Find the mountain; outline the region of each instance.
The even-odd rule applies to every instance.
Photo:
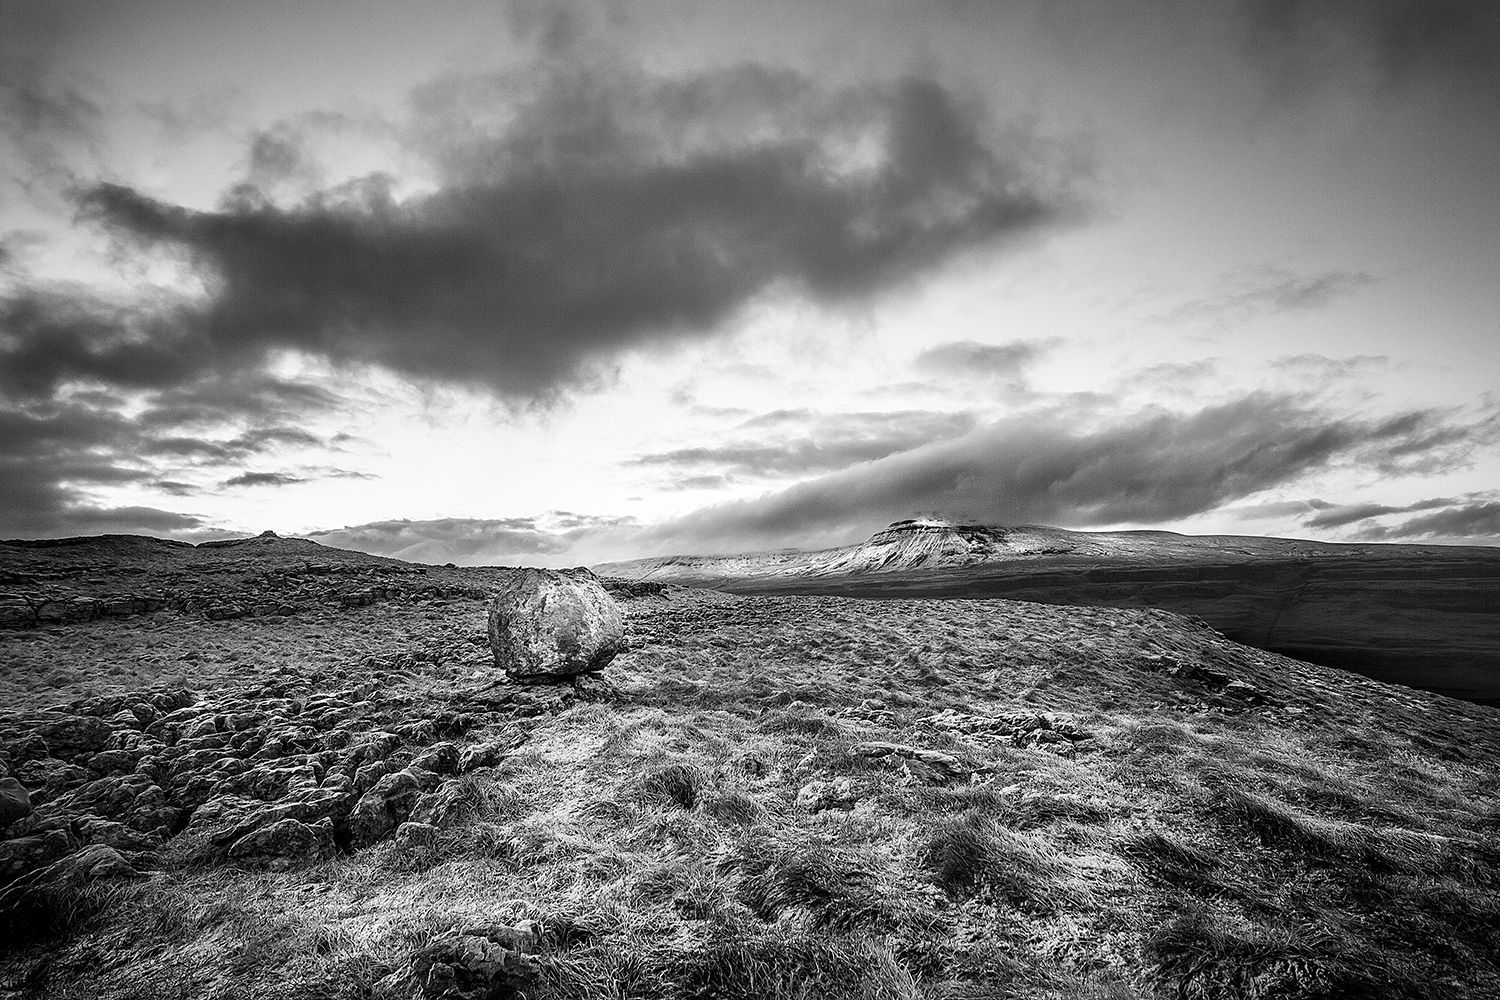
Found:
[[[738,556],[675,556],[600,565],[597,571],[626,578],[715,588],[734,593],[797,593],[869,597],[1000,597],[1077,606],[1156,607],[1199,617],[1234,640],[1302,659],[1471,700],[1500,703],[1500,548],[1406,544],[1348,544],[1250,536],[1194,536],[1162,531],[1081,532],[1041,526],[997,527],[921,518],[896,522],[862,543],[834,549]]]

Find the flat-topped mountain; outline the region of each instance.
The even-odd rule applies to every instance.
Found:
[[[1480,701],[1500,700],[1500,548],[1408,544],[1348,544],[1250,536],[1195,536],[1162,531],[1083,532],[1040,526],[984,526],[921,518],[898,521],[860,544],[823,550],[730,556],[675,556],[599,565],[598,572],[632,579],[710,587],[736,593],[797,593],[871,597],[1004,597],[1056,604],[1162,608],[1200,617],[1236,641],[1374,677]]]

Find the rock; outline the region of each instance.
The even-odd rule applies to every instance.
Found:
[[[443,936],[417,951],[411,959],[411,975],[421,987],[423,998],[461,998],[465,1000],[522,995],[535,978],[536,956],[542,934],[534,921],[524,920],[515,925],[494,925],[478,928],[469,928]]]
[[[458,772],[467,773],[477,768],[492,766],[500,762],[510,752],[511,746],[507,741],[486,741],[467,748],[459,755]]]
[[[419,780],[409,771],[398,771],[383,777],[356,802],[345,821],[351,847],[356,848],[367,846],[385,837],[392,832],[399,823],[407,818],[421,790]]]
[[[410,820],[440,828],[447,826],[455,815],[462,809],[466,798],[461,783],[456,780],[450,780],[434,791],[421,795],[416,799],[410,814]]]
[[[6,882],[50,863],[68,854],[74,843],[65,831],[55,829],[23,837],[0,841],[0,883]]]
[[[86,763],[89,769],[104,775],[122,775],[134,771],[141,754],[125,750],[106,750],[89,757]]]
[[[333,821],[325,818],[310,825],[296,819],[288,817],[251,831],[233,842],[228,851],[228,857],[273,870],[284,870],[317,862],[332,856],[337,849],[333,839]]]
[[[14,777],[0,778],[0,829],[31,814],[33,808],[28,792]]]
[[[122,851],[141,852],[154,850],[161,846],[161,838],[133,830],[118,822],[103,819],[90,815],[84,815],[74,825],[79,835],[87,844],[100,844]]]
[[[869,741],[852,746],[851,752],[865,757],[880,758],[894,756],[903,759],[908,773],[913,779],[935,784],[946,784],[954,781],[967,780],[972,770],[956,757],[946,752],[879,741]]]
[[[33,806],[54,798],[93,779],[95,775],[87,769],[52,758],[30,761],[19,769],[17,776],[30,790]]]
[[[515,679],[558,679],[601,670],[624,648],[624,630],[619,608],[590,570],[582,568],[563,571],[523,569],[513,574],[493,597],[489,612],[489,638],[497,665]]]
[[[1254,705],[1262,704],[1267,700],[1264,692],[1247,682],[1237,679],[1228,682],[1225,686],[1222,693],[1227,696],[1239,699],[1249,704]]]
[[[796,800],[799,807],[810,812],[817,812],[829,809],[853,809],[856,799],[853,781],[845,776],[828,781],[814,780],[804,785],[799,789]]]
[[[411,762],[411,767],[419,767],[439,775],[447,775],[456,773],[459,761],[457,749],[451,742],[440,742],[428,747],[416,755]]]
[[[377,782],[392,772],[394,768],[384,760],[378,760],[360,766],[355,772],[352,779],[354,787],[362,793],[374,787]]]
[[[438,828],[428,823],[408,821],[403,823],[397,828],[395,839],[398,844],[404,848],[410,848],[430,845],[436,840],[438,833]]]
[[[66,716],[61,718],[41,722],[36,728],[36,733],[46,744],[52,756],[67,761],[82,754],[93,754],[102,750],[111,733],[109,725],[101,719],[89,716]]]
[[[49,874],[56,879],[77,883],[108,878],[139,878],[143,875],[135,868],[114,848],[103,844],[92,844],[57,863]]]
[[[109,819],[117,819],[138,832],[166,835],[174,830],[182,811],[169,803],[163,790],[146,775],[130,774],[97,779],[62,795],[46,806],[48,811],[87,813]]]

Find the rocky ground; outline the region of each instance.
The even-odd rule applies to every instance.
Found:
[[[738,597],[687,588],[615,583],[630,646],[603,674],[576,684],[517,686],[496,673],[485,632],[486,599],[503,570],[411,566],[289,539],[261,538],[203,549],[125,538],[70,546],[3,546],[8,627],[0,632],[0,996],[54,997],[1487,997],[1500,995],[1500,712],[1238,646],[1194,620],[1147,609],[1064,608],[1001,600],[860,600],[832,597]]]

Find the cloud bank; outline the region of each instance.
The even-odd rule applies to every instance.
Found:
[[[757,498],[710,506],[655,525],[600,519],[554,529],[534,520],[401,522],[390,541],[385,527],[363,526],[328,535],[383,554],[453,552],[455,561],[528,562],[569,565],[654,555],[715,554],[834,545],[858,541],[889,522],[922,513],[993,524],[1037,523],[1079,528],[1160,523],[1200,515],[1334,468],[1460,467],[1475,449],[1495,442],[1488,421],[1465,423],[1442,411],[1424,410],[1377,418],[1332,414],[1299,395],[1256,393],[1190,412],[1149,411],[1094,421],[1093,429],[1081,429],[1078,414],[1054,410],[1009,419],[820,476]],[[1408,512],[1457,505],[1399,528],[1368,528],[1369,539],[1448,538],[1447,529],[1482,530],[1491,523],[1493,504],[1434,501],[1402,508]],[[1277,514],[1301,514],[1328,526],[1344,526],[1397,508],[1356,505],[1345,508],[1320,501],[1278,505]]]

